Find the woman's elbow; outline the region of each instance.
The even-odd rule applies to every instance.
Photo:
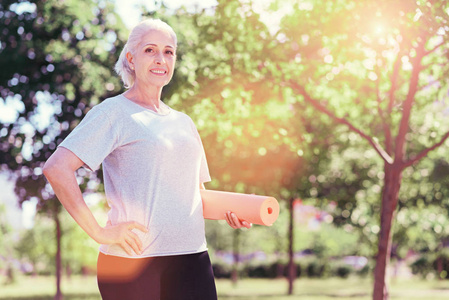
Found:
[[[47,179],[50,179],[54,173],[56,169],[55,166],[54,160],[50,157],[45,163],[43,167],[42,171],[44,175]]]
[[[65,162],[67,161],[64,157],[63,153],[61,153],[58,148],[49,158],[48,158],[44,165],[43,170],[42,170],[45,177],[49,180],[61,176],[60,172],[67,167]]]
[[[58,148],[50,157],[45,163],[43,169],[43,173],[48,181],[63,181],[70,177],[74,176],[75,171],[81,167],[83,163],[78,157],[68,150],[62,148]]]

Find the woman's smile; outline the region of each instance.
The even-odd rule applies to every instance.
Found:
[[[151,69],[150,72],[158,76],[163,76],[168,72],[162,69]]]

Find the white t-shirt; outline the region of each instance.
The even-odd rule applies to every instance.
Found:
[[[148,227],[148,234],[136,229],[132,230],[139,236],[143,244],[143,253],[132,257],[166,256],[201,252],[207,250],[206,244],[202,203],[199,189],[200,183],[211,181],[204,151],[199,134],[192,120],[185,114],[170,108],[168,114],[160,115],[129,100],[122,95],[107,99],[92,108],[80,123],[59,146],[68,149],[81,159],[90,170],[97,170],[102,162],[106,197],[109,205],[108,222],[114,225],[121,222],[136,221]],[[100,251],[106,254],[130,257],[118,244],[100,245]]]

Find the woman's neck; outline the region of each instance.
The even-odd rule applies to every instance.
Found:
[[[136,82],[130,89],[123,94],[127,98],[136,103],[145,107],[158,111],[160,107],[160,99],[162,91],[162,87],[158,87],[154,86],[152,87],[144,86],[140,85]]]

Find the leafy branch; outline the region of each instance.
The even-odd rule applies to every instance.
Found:
[[[313,98],[307,93],[303,87],[291,79],[289,82],[290,87],[292,88],[304,97],[304,100],[313,106],[318,110],[332,118],[335,122],[348,126],[350,130],[354,131],[358,134],[363,138],[369,142],[380,156],[386,163],[390,164],[394,163],[392,157],[371,137],[356,127],[346,119],[338,117],[332,112],[323,105],[317,100]]]

